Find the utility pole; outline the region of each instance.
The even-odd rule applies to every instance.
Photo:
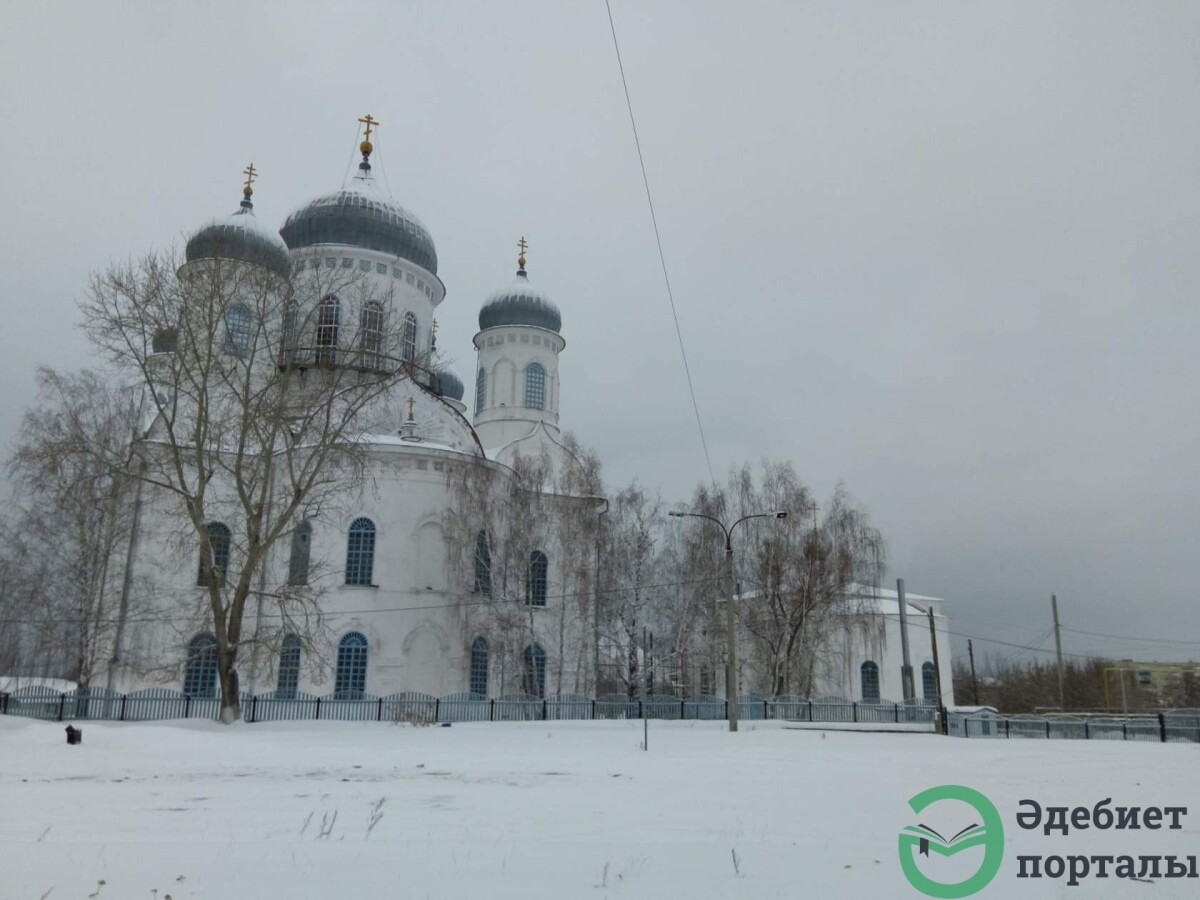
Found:
[[[1056,649],[1059,689],[1060,709],[1066,712],[1064,680],[1064,671],[1060,627],[1056,595],[1052,595],[1052,610],[1054,626]]]
[[[601,670],[600,639],[600,568],[601,546],[603,535],[603,517],[609,512],[609,502],[606,498],[602,498],[604,503],[604,509],[598,512],[598,520],[595,549],[595,566],[593,590],[593,649],[594,677],[593,696],[600,696]]]
[[[968,639],[968,650],[970,663],[973,691],[973,702],[977,707],[980,703],[979,699],[978,684],[976,674],[975,662],[973,652],[973,644],[972,640]]]
[[[897,586],[902,656],[902,688],[903,698],[906,702],[911,701],[915,698],[915,692],[913,671],[911,663],[904,579],[900,578],[897,582]]]
[[[729,731],[738,732],[738,714],[739,698],[736,625],[734,608],[733,559],[733,551],[731,541],[726,533],[726,551],[724,564],[726,608],[727,646],[728,650],[727,699],[729,714]]]

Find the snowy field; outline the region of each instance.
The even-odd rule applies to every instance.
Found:
[[[204,722],[138,724],[86,723],[82,746],[68,746],[60,724],[0,717],[0,900],[181,900],[192,897],[272,900],[311,898],[917,898],[898,865],[897,833],[913,820],[907,798],[936,784],[961,783],[982,790],[999,807],[1007,833],[1001,874],[978,897],[1200,897],[1200,880],[1133,882],[1107,878],[1069,889],[1063,880],[1016,880],[1017,853],[1200,854],[1200,745],[1105,742],[961,740],[929,735],[893,735],[789,730],[780,723],[743,723],[743,732],[730,736],[721,722],[651,722],[649,752],[643,751],[641,722],[485,723],[435,727],[367,723],[315,722],[222,726]],[[1181,831],[1084,831],[1064,838],[1017,829],[1012,818],[1022,798],[1080,807],[1112,796],[1114,805],[1189,806]]]

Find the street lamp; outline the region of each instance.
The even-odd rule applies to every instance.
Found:
[[[725,537],[724,588],[728,598],[726,611],[728,668],[727,673],[727,698],[729,725],[729,730],[735,733],[738,729],[738,710],[739,694],[737,668],[737,647],[734,610],[732,533],[740,523],[752,519],[763,518],[786,519],[789,513],[785,510],[778,510],[773,512],[747,515],[737,520],[728,528],[718,519],[710,515],[698,513],[668,512],[668,516],[681,518],[688,517],[705,519],[715,523],[722,529]]]

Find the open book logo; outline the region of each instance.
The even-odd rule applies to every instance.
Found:
[[[919,814],[932,804],[945,800],[958,801],[970,807],[974,814],[968,812],[963,821],[971,823],[948,838],[924,823],[907,826],[899,833],[899,853],[902,870],[911,885],[928,896],[945,900],[967,897],[980,891],[990,883],[998,872],[1003,856],[1004,838],[1001,818],[994,804],[978,791],[961,785],[943,785],[922,792],[910,799],[909,804],[914,813]],[[930,857],[930,851],[948,858],[966,849],[983,846],[983,859],[977,871],[965,880],[948,883],[934,880],[918,866],[917,856]]]

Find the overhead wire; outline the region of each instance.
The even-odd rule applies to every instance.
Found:
[[[643,152],[634,114],[610,2],[605,0],[607,13],[622,84],[652,223],[659,258],[687,382],[710,479],[716,491],[717,486],[691,373],[671,285],[651,191]]]

